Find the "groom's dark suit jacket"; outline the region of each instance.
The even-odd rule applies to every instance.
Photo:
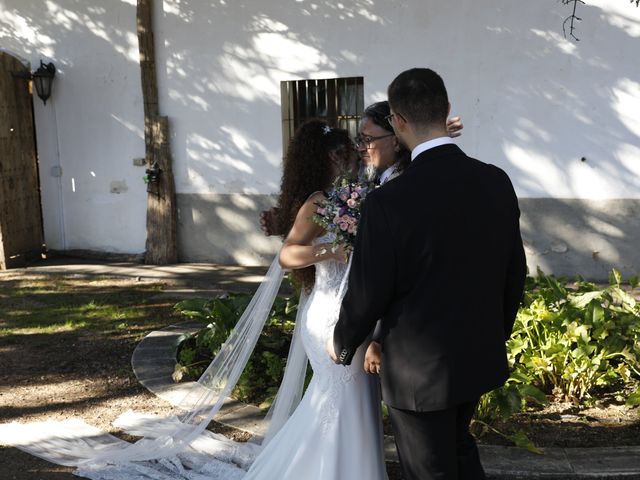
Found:
[[[523,291],[526,263],[519,227],[519,210],[516,196],[508,176],[499,168],[468,157],[456,145],[448,144],[425,151],[416,158],[402,175],[371,193],[365,201],[356,241],[348,288],[334,333],[334,345],[340,363],[349,364],[357,348],[373,329],[377,319],[382,318],[383,353],[381,371],[383,398],[387,404],[395,408],[418,411],[438,410],[476,399],[483,393],[502,385],[508,375],[505,342],[510,335]]]

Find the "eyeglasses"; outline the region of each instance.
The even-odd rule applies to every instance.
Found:
[[[385,121],[391,124],[392,122],[393,117],[397,114],[393,113],[385,116]]]
[[[377,140],[395,135],[394,133],[390,133],[385,135],[377,136],[365,136],[363,137],[359,136],[355,137],[354,141],[356,148],[362,148],[371,149],[373,142],[377,141]]]

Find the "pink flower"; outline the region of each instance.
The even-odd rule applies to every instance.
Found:
[[[354,234],[357,228],[355,224],[354,226],[353,224],[348,227],[348,233],[353,234]]]
[[[359,197],[359,193],[357,190],[351,193],[351,198],[353,199],[357,199]]]
[[[322,216],[326,216],[326,208],[318,208],[317,211],[318,214]]]
[[[352,222],[353,221],[352,217],[351,217],[347,215],[343,215],[341,218],[341,221],[348,224]]]
[[[349,208],[355,208],[357,204],[356,200],[352,198],[350,198],[347,200],[347,204]]]
[[[340,224],[341,220],[341,217],[337,216],[335,216],[333,220],[333,223],[337,225]]]
[[[343,193],[338,197],[344,202],[346,202],[348,200],[349,196],[347,193]]]
[[[340,223],[340,228],[343,232],[344,231],[348,230],[349,226],[348,224],[343,222],[344,223]]]

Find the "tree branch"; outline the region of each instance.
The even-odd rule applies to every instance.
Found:
[[[585,4],[584,0],[562,0],[563,5],[568,5],[573,3],[573,10],[572,14],[565,19],[563,23],[563,32],[566,39],[567,35],[566,26],[569,22],[569,34],[575,41],[579,41],[579,38],[576,37],[574,33],[575,29],[575,23],[582,20],[581,18],[576,15],[577,8],[577,4],[580,3]],[[638,4],[640,0],[631,0],[632,2],[634,1]]]

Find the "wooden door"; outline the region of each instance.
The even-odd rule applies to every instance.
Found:
[[[41,253],[43,245],[43,231],[32,102],[31,87],[28,77],[29,71],[17,58],[0,51],[0,270],[23,265],[27,257]]]

